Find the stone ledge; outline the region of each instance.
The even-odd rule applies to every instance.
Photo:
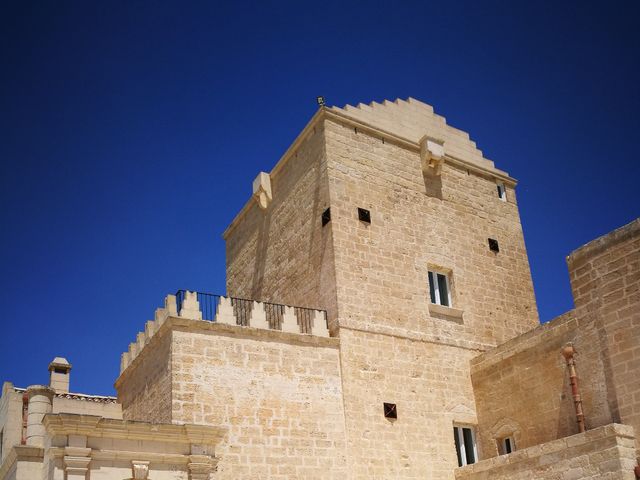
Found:
[[[384,335],[409,340],[461,348],[479,352],[484,352],[495,347],[495,345],[487,344],[459,339],[450,337],[443,337],[422,332],[379,325],[374,325],[353,320],[344,321],[339,319],[339,329],[352,330],[367,333],[374,335]]]
[[[175,317],[169,317],[161,329],[164,328],[179,329],[183,331],[203,331],[237,337],[252,338],[259,340],[268,340],[279,341],[285,343],[309,346],[338,348],[340,343],[339,337],[322,337],[309,334],[293,333],[280,330],[264,329],[247,326],[233,325]]]
[[[91,415],[73,414],[46,414],[43,420],[45,427],[50,435],[84,435],[88,437],[154,441],[160,443],[201,444],[217,444],[222,438],[226,432],[225,428],[202,425],[157,424],[145,422],[114,419]]]
[[[614,451],[615,458],[619,459],[621,464],[627,459],[622,450],[627,449],[632,452],[636,451],[632,443],[627,440],[635,439],[633,427],[621,424],[609,424],[585,432],[516,451],[511,454],[494,457],[455,469],[455,479],[474,478],[507,478],[513,469],[520,473],[529,472],[535,479],[535,469],[543,469],[562,460],[570,461],[575,458],[588,454],[596,454],[600,456],[606,451]]]
[[[44,456],[44,449],[40,447],[29,446],[25,445],[15,445],[10,449],[0,467],[0,478],[5,478],[11,469],[19,462],[29,462],[42,463]]]
[[[459,324],[462,323],[464,311],[456,308],[445,306],[440,305],[432,303],[429,303],[429,313],[441,316],[449,317],[456,320],[460,320]]]

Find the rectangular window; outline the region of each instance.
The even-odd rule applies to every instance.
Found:
[[[502,201],[506,201],[506,188],[504,184],[505,183],[498,183],[497,186],[497,190],[498,196]]]
[[[512,437],[506,437],[499,440],[499,450],[501,455],[509,454],[515,451],[515,443]]]
[[[451,294],[448,275],[443,273],[432,271],[428,271],[428,277],[431,303],[450,307],[452,306],[451,299]]]
[[[474,432],[471,427],[453,426],[454,433],[454,437],[458,462],[458,466],[462,466],[472,464],[476,462],[478,458]]]

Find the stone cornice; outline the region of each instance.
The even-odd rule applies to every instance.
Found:
[[[411,151],[420,152],[420,147],[419,143],[371,125],[347,115],[342,112],[325,107],[321,107],[314,115],[270,172],[271,177],[276,176],[279,172],[294,155],[300,145],[319,123],[328,119],[352,127],[356,127],[362,132],[374,137],[379,138]],[[498,179],[513,188],[517,184],[517,180],[509,176],[507,172],[494,168],[485,167],[477,163],[453,156],[445,153],[444,162],[477,174]],[[250,198],[222,234],[225,240],[247,213],[255,202]]]
[[[197,455],[174,453],[163,453],[143,451],[117,450],[103,449],[92,449],[89,456],[92,460],[115,461],[129,461],[134,460],[183,465],[188,465],[195,457],[200,460],[207,461],[212,465],[217,464],[218,458],[207,455]],[[65,447],[52,447],[48,449],[48,455],[53,458],[63,458],[65,455]]]
[[[361,132],[367,133],[378,138],[384,138],[385,140],[412,151],[420,153],[420,143],[396,135],[383,129],[378,128],[353,118],[339,111],[327,110],[325,113],[325,117],[353,127],[357,127]],[[489,168],[467,160],[457,157],[445,153],[445,162],[454,164],[470,171],[487,176],[496,178],[513,187],[517,184],[517,180],[509,176],[507,172],[495,168]]]
[[[62,414],[46,414],[43,420],[45,427],[50,435],[83,435],[90,437],[136,440],[144,440],[165,443],[217,445],[226,432],[225,428],[201,425],[154,424],[150,423],[106,418],[98,416],[60,413]]]
[[[495,345],[454,338],[450,338],[411,330],[396,328],[388,326],[371,324],[352,320],[338,320],[340,330],[351,330],[376,335],[383,335],[403,339],[441,345],[460,348],[480,353],[492,349]]]

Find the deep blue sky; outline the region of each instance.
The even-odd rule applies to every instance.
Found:
[[[412,96],[429,103],[454,126],[469,132],[487,157],[519,180],[518,197],[541,318],[545,321],[573,307],[564,257],[582,244],[640,215],[638,140],[640,129],[640,41],[640,2],[567,3],[557,2],[309,2],[278,3],[148,2],[23,2],[5,2],[0,20],[2,63],[0,102],[1,284],[0,378],[20,386],[47,381],[47,363],[57,354],[73,362],[72,391],[108,394],[117,375],[120,355],[166,294],[184,288],[223,293],[225,270],[223,230],[250,196],[252,180],[260,169],[269,171],[316,110],[315,96],[325,95],[330,106]]]

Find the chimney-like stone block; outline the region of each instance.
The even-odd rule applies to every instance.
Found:
[[[70,384],[70,371],[72,367],[70,363],[64,357],[56,357],[49,365],[48,369],[50,373],[50,382],[49,386],[54,389],[58,393],[68,393]]]

